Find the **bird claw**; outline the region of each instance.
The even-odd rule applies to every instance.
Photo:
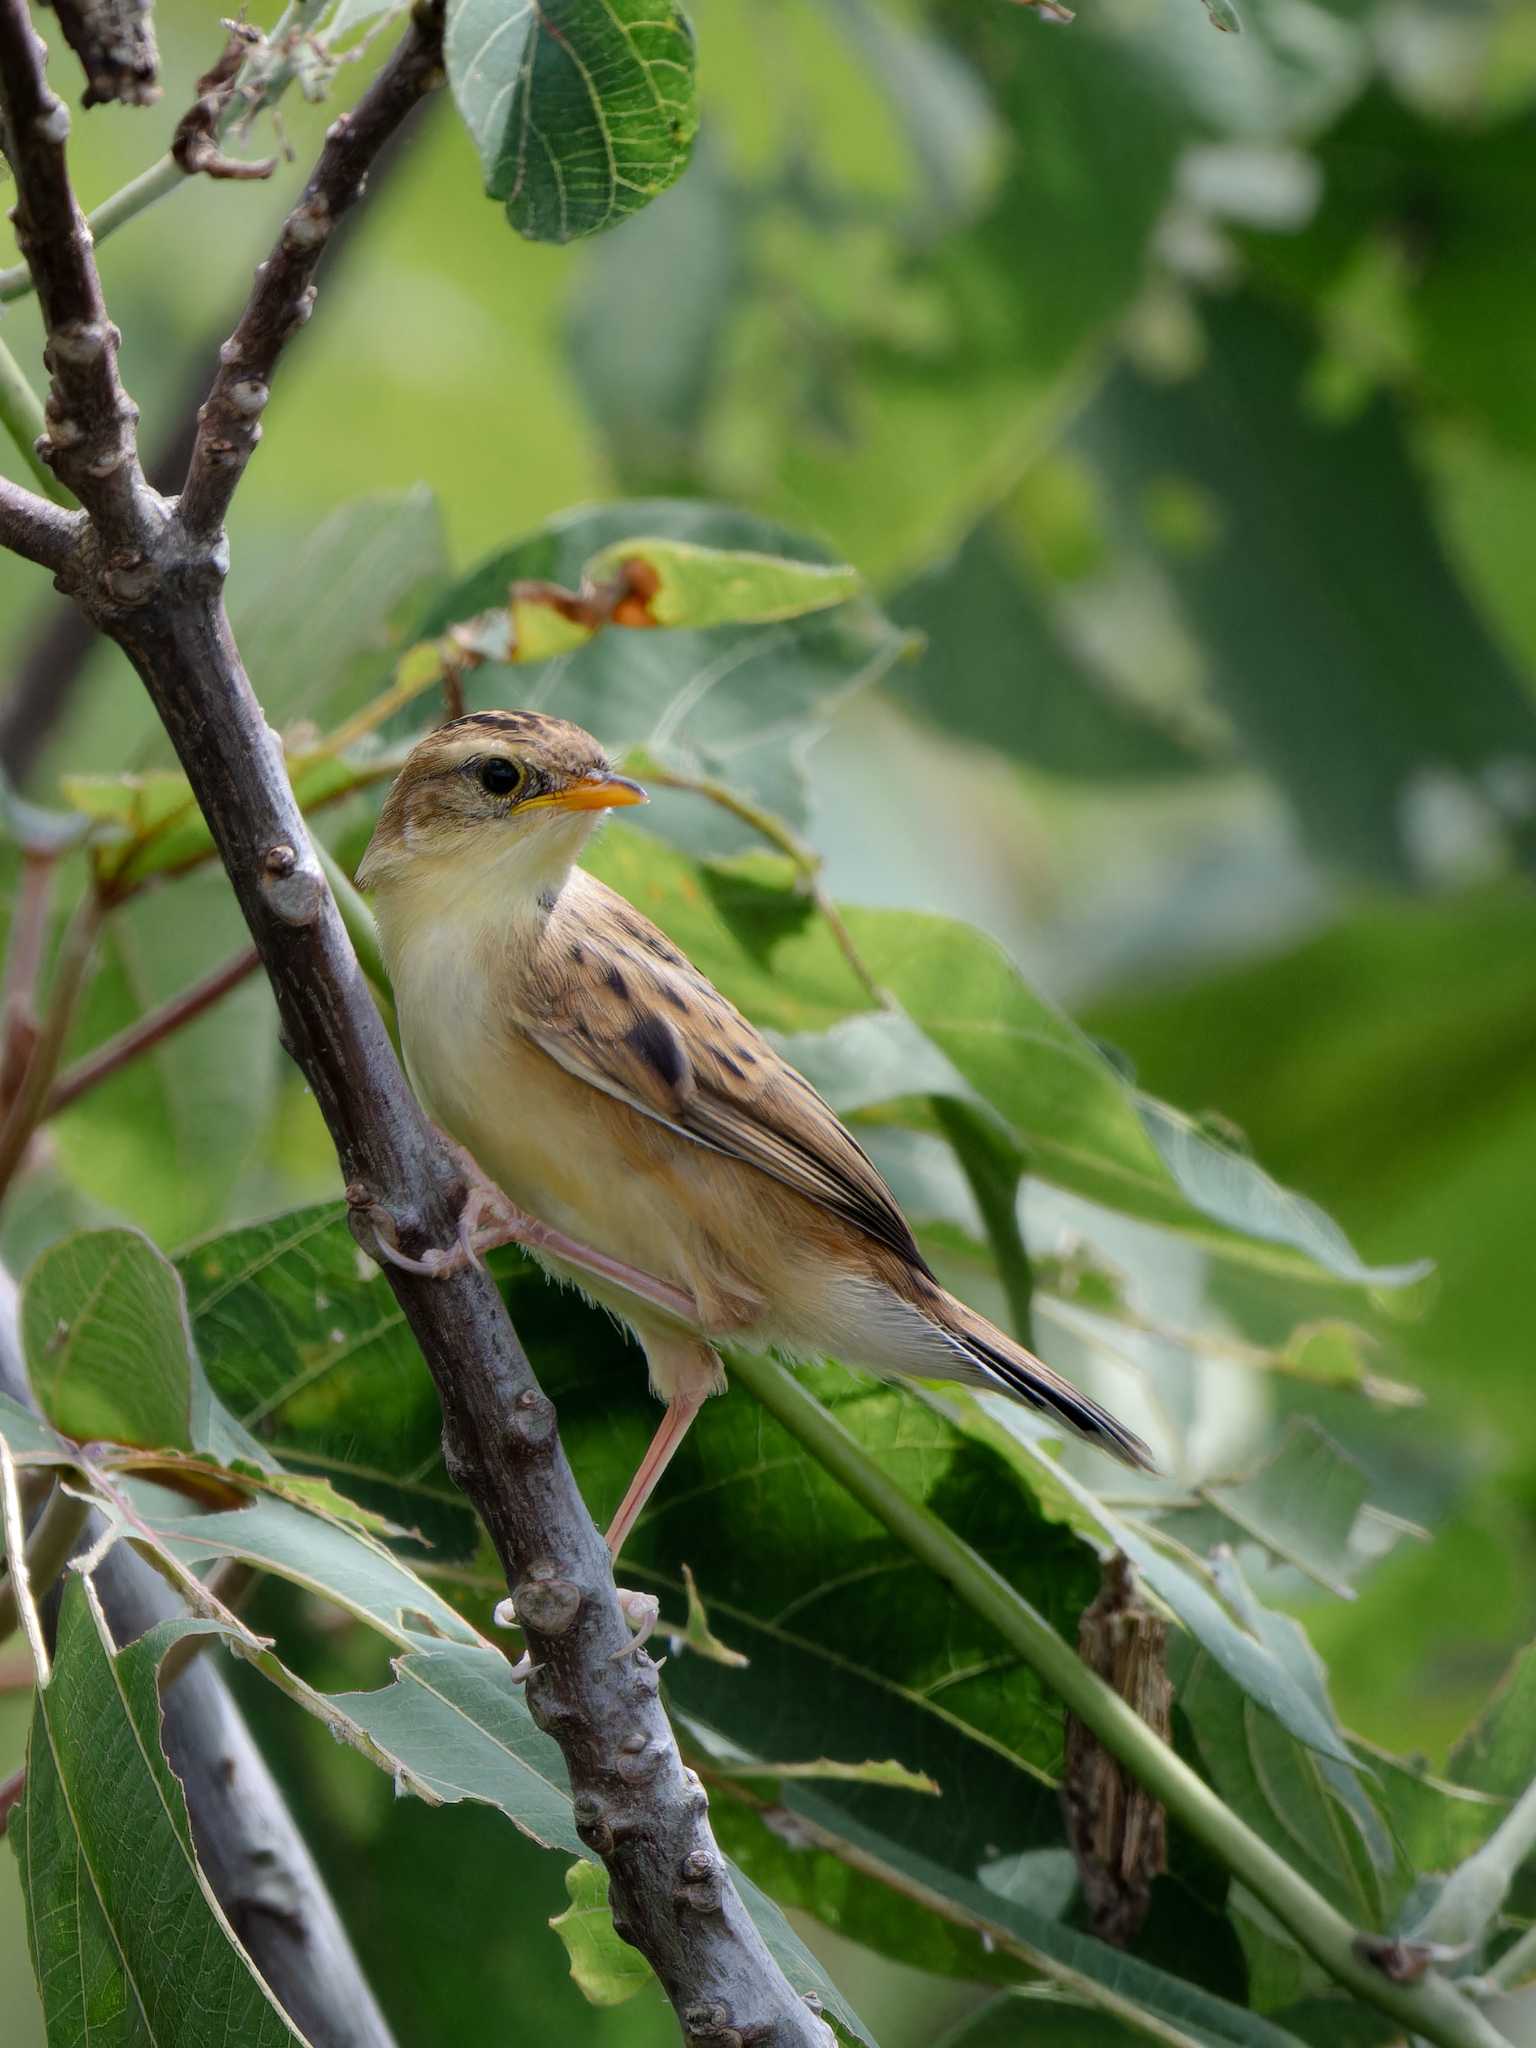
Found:
[[[495,1626],[505,1629],[519,1626],[514,1599],[510,1594],[495,1605],[492,1617]],[[522,1657],[509,1666],[508,1676],[514,1685],[523,1685],[538,1667],[530,1652],[525,1651]]]
[[[656,1627],[659,1615],[659,1599],[655,1595],[618,1588],[617,1597],[621,1611],[633,1634],[632,1640],[611,1655],[610,1661],[618,1661],[632,1655],[646,1644]],[[492,1621],[497,1628],[507,1629],[520,1626],[513,1595],[508,1594],[493,1608]],[[537,1667],[531,1653],[526,1652],[508,1671],[513,1684],[524,1684]]]
[[[631,1656],[645,1645],[656,1627],[659,1615],[659,1600],[657,1596],[625,1589],[618,1589],[617,1596],[620,1608],[633,1634],[633,1639],[611,1655],[610,1661],[617,1661]]]

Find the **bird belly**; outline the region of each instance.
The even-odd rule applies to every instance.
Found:
[[[474,976],[445,971],[427,986],[397,992],[402,1038],[412,1084],[431,1116],[464,1147],[512,1202],[578,1241],[709,1301],[720,1260],[713,1258],[707,1235],[676,1197],[675,1155],[700,1148],[569,1073],[550,1057],[491,1016],[489,998]],[[635,1298],[552,1259],[544,1263],[629,1320],[654,1321],[658,1312],[648,1305],[637,1319]]]

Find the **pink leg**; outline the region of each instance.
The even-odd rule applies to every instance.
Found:
[[[710,1389],[708,1385],[683,1387],[669,1402],[664,1416],[607,1532],[606,1539],[609,1550],[615,1561],[656,1485],[676,1452]]]

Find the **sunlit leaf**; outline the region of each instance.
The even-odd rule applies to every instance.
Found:
[[[504,201],[512,226],[533,240],[566,242],[613,225],[641,207],[679,178],[688,160],[697,123],[692,30],[672,0],[513,0],[454,0],[447,12],[445,54],[453,96],[479,152],[488,195]]]
[[[436,637],[454,623],[506,605],[510,583],[532,579],[577,589],[591,561],[643,534],[693,576],[708,549],[738,560],[763,555],[774,563],[762,601],[775,609],[793,588],[798,615],[763,624],[718,624],[698,630],[581,633],[586,644],[537,668],[490,665],[468,679],[473,703],[548,710],[588,728],[614,753],[640,748],[668,769],[722,780],[797,827],[805,822],[802,759],[841,700],[885,673],[907,648],[907,639],[848,580],[851,573],[800,533],[748,515],[692,501],[640,500],[573,512],[491,557],[440,597],[418,623],[418,637]],[[751,829],[695,798],[655,791],[646,820],[701,851],[737,848],[752,842]],[[837,591],[842,600],[821,611],[805,611],[808,596]]]
[[[261,1468],[271,1461],[214,1397],[194,1348],[181,1281],[171,1263],[138,1231],[113,1229],[78,1233],[45,1251],[28,1273],[22,1295],[22,1330],[32,1384],[49,1417],[67,1434],[83,1440],[102,1439],[143,1448],[203,1452],[224,1465],[243,1459]]]

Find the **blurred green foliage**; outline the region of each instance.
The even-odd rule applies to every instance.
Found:
[[[1122,1153],[1174,1142],[1123,1081],[1192,1114],[1180,1151],[1251,1191],[1250,1159],[1324,1207],[1374,1268],[1434,1259],[1434,1280],[1387,1292],[1272,1273],[1107,1192],[1034,1111],[1044,1065],[966,1065],[963,1019],[1038,998],[948,925],[853,920],[916,1024],[1010,1125],[1040,1349],[1172,1446],[1177,1500],[1125,1488],[1097,1512],[1237,1559],[1211,1582],[1290,1686],[1321,1693],[1340,1776],[1241,1693],[1181,1580],[1178,1741],[1244,1815],[1365,1918],[1476,1842],[1481,1824],[1406,1765],[1356,1773],[1384,1745],[1477,1787],[1491,1734],[1453,1748],[1536,1625],[1536,1274],[1528,1244],[1536,1168],[1536,909],[1528,889],[1536,808],[1536,379],[1524,358],[1536,311],[1536,5],[1518,0],[1241,0],[1243,35],[1216,35],[1198,0],[1086,0],[1069,28],[996,0],[700,0],[697,150],[675,190],[579,251],[516,240],[449,105],[430,108],[383,172],[282,375],[232,521],[231,612],[270,719],[310,738],[370,700],[410,641],[495,601],[509,574],[573,575],[598,546],[645,531],[853,563],[872,595],[770,642],[609,633],[568,663],[471,679],[488,700],[549,702],[678,772],[725,781],[788,819],[839,899],[979,924],[1112,1053],[1095,1084]],[[720,1638],[752,1656],[750,1675],[680,1652],[669,1682],[696,1735],[787,1763],[828,1749],[827,1718],[946,1786],[931,1808],[878,1785],[777,1787],[781,1806],[920,1868],[982,1873],[998,1914],[1078,1940],[1055,1808],[1060,1715],[822,1475],[807,1468],[796,1516],[759,1476],[772,1428],[742,1391],[707,1414],[633,1549],[635,1573],[676,1605],[691,1558]],[[213,1388],[267,1449],[399,1513],[402,1473],[465,1611],[483,1624],[495,1588],[436,1466],[430,1392],[397,1325],[374,1318],[343,1238],[313,1236],[335,1314],[308,1353],[278,1257],[237,1296],[225,1284],[274,1214],[336,1194],[330,1151],[253,983],[56,1120],[0,1216],[0,1250],[15,1271],[72,1224],[128,1221],[177,1252]],[[522,2028],[631,2048],[673,2038],[655,1989],[610,2010],[583,2005],[544,1921],[568,1903],[559,1870],[481,1806],[428,1812],[246,1673],[241,1686],[405,2048]],[[751,827],[678,792],[651,819],[667,842],[613,833],[599,859],[838,1094],[953,1285],[1002,1318],[1007,1293],[910,1042],[818,1036],[868,1008],[787,868],[741,858]],[[807,1933],[883,2047],[1125,2039],[1115,2019],[1020,1998],[1018,1962],[763,1827],[746,1796],[720,1802],[725,1844]],[[295,156],[268,185],[192,183],[100,247],[149,450],[170,440],[201,384],[330,110],[285,105]],[[816,1383],[863,1440],[1069,1631],[1094,1586],[1085,1490],[1119,1484],[1069,1451],[1060,1478],[992,1426],[828,1373]],[[1303,2041],[1353,2041],[1348,2013],[1180,1836],[1137,1955],[1205,1999],[1254,2004]],[[223,880],[205,870],[115,912],[71,1051],[95,1047],[239,944]],[[508,1282],[599,1512],[650,1426],[640,1373],[605,1334],[524,1278]],[[58,803],[61,777],[167,767],[167,748],[126,665],[98,648],[64,704],[28,793]],[[77,114],[71,152],[81,196],[95,204],[158,153],[219,40],[206,13],[172,0],[158,11],[168,88],[156,110]],[[322,1693],[381,1685],[380,1648],[304,1593],[271,1586],[256,1613]],[[0,1860],[0,2001],[15,2048],[38,2042],[12,1864]],[[15,675],[54,603],[24,565],[0,558],[0,614]],[[754,1505],[729,1542],[686,1503],[727,1486]],[[355,856],[373,813],[366,793],[323,814],[337,853]],[[1533,1771],[1523,1707],[1498,1739],[1504,1795]],[[1351,1849],[1314,1861],[1313,1813],[1348,1811]],[[35,371],[36,311],[19,301],[0,333]],[[562,520],[588,500],[693,500]],[[0,1776],[25,1730],[0,1697]],[[650,161],[663,185],[689,149],[676,135]],[[828,1558],[857,1558],[862,1590],[834,1584]],[[353,98],[369,60],[340,67],[334,98]],[[714,654],[735,684],[699,689]]]

